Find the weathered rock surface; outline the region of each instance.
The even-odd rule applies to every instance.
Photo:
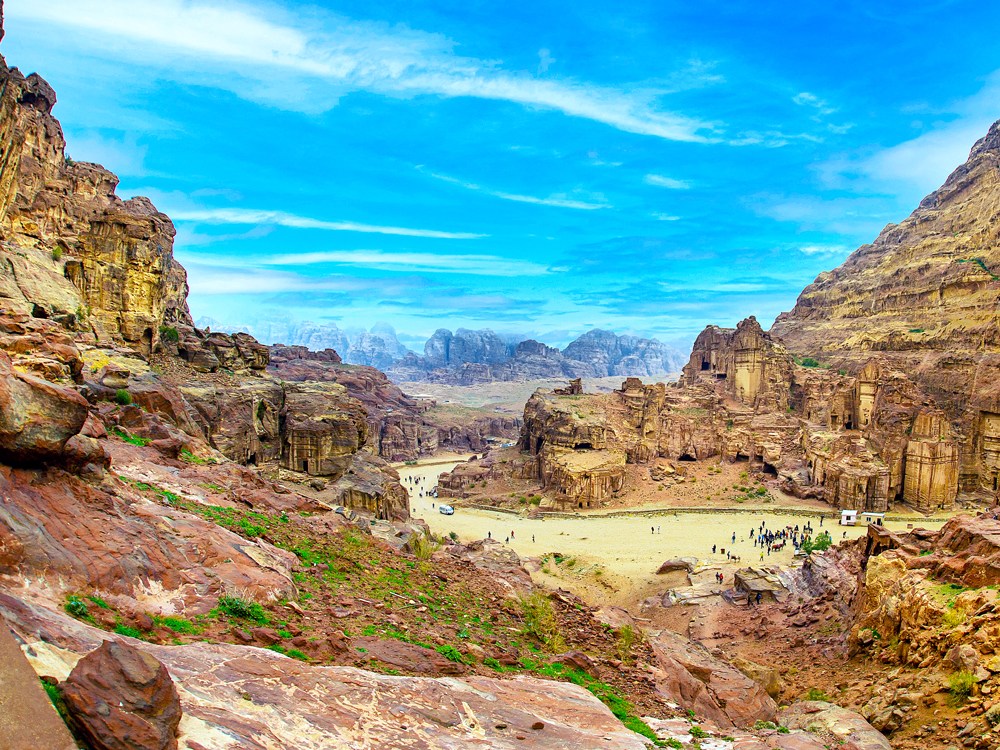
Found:
[[[177,750],[177,731],[181,718],[181,708],[177,691],[165,666],[149,653],[124,642],[106,641],[101,646],[80,659],[67,678],[59,685],[67,707],[68,719],[79,737],[84,738],[93,750],[132,750],[138,747],[154,750]]]
[[[899,225],[889,224],[872,244],[860,247],[838,268],[822,274],[802,292],[793,310],[779,316],[771,330],[795,354],[815,357],[854,373],[876,352],[891,368],[905,373],[938,403],[950,423],[951,440],[962,454],[958,480],[966,491],[982,488],[995,492],[1000,469],[1000,455],[994,446],[1000,433],[1000,344],[995,323],[1000,259],[1000,192],[996,188],[1000,173],[1000,121],[972,149],[968,161],[956,169],[941,188],[925,198],[917,209]],[[943,461],[924,445],[906,456],[931,467]]]
[[[184,271],[172,257],[173,224],[144,197],[123,201],[114,194],[119,179],[99,165],[73,162],[65,157],[65,142],[59,122],[50,114],[56,98],[50,86],[34,73],[26,79],[19,71],[0,62],[0,76],[4,83],[0,106],[0,137],[6,157],[0,167],[0,265],[0,297],[5,307],[36,317],[53,319],[69,329],[86,332],[100,340],[112,338],[128,341],[147,355],[159,342],[161,326],[191,322],[185,299],[187,290]]]
[[[0,617],[0,707],[0,729],[2,746],[7,750],[76,750],[77,745],[40,684],[38,678],[2,617]]]
[[[656,661],[653,675],[658,689],[665,697],[707,718],[721,728],[753,726],[756,721],[775,721],[778,707],[762,686],[728,664],[714,657],[701,647],[669,631],[662,631],[649,639]]]
[[[824,701],[801,701],[782,711],[779,717],[781,724],[791,729],[802,729],[815,732],[828,732],[833,735],[842,743],[847,743],[858,750],[891,750],[891,745],[884,735],[875,729],[858,713]]]
[[[226,750],[234,746],[310,749],[407,747],[430,750],[465,748],[475,743],[500,750],[519,748],[609,747],[642,750],[645,740],[625,728],[599,700],[585,690],[572,684],[522,677],[501,680],[475,676],[462,679],[387,676],[349,667],[320,667],[307,665],[264,649],[223,644],[198,643],[176,648],[142,644],[142,648],[166,666],[178,690],[182,712],[179,741],[211,750]],[[25,639],[35,670],[60,677],[69,672],[75,658],[99,646],[106,634],[61,614],[0,594],[0,611]]]

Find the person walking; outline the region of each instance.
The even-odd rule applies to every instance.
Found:
[[[651,526],[651,535],[654,534],[655,534],[655,530],[653,526]]]
[[[762,598],[762,596],[760,592],[758,592],[756,596],[756,603],[759,607],[760,606]]]
[[[515,534],[514,535],[514,530],[512,530],[510,536],[510,538],[514,538]]]
[[[535,535],[532,535],[532,542],[535,543]]]
[[[716,553],[717,545],[713,545],[712,549],[712,553],[714,554]]]
[[[733,532],[732,537],[732,543],[735,544],[736,540],[736,536],[735,532]]]

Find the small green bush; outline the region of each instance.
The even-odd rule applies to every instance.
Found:
[[[695,726],[690,727],[689,731],[693,738],[698,739],[703,739],[709,737],[708,733],[699,726],[695,725]]]
[[[942,617],[942,624],[945,628],[952,629],[962,624],[966,619],[966,613],[962,610],[955,610],[954,608],[946,610]]]
[[[627,665],[631,661],[633,648],[642,638],[641,632],[637,632],[631,625],[627,624],[620,627],[616,632],[616,651],[620,660]]]
[[[86,603],[75,596],[69,596],[65,607],[66,611],[72,616],[78,618],[85,618],[89,616],[89,611]]]
[[[807,691],[805,699],[809,701],[828,701],[828,696],[820,689],[813,687]]]
[[[62,249],[59,245],[52,247],[51,254],[52,260],[57,262],[61,260],[62,256]]]
[[[223,595],[219,597],[219,609],[232,616],[253,621],[263,625],[269,621],[265,611],[261,605],[257,603],[249,601],[238,596]]]
[[[115,396],[115,401],[120,405],[124,406],[132,404],[132,397],[127,389],[117,389]]]
[[[551,600],[540,592],[535,592],[527,596],[522,596],[520,601],[526,632],[539,639],[551,653],[558,653],[565,650],[565,641],[559,629],[559,624]]]
[[[496,671],[501,672],[505,671],[503,666],[493,657],[486,657],[483,662],[484,665],[490,667]]]
[[[448,534],[448,536],[453,542],[457,542],[458,540],[458,536],[456,532],[451,530]]]
[[[801,366],[807,367],[814,368],[819,366],[819,362],[815,358],[811,357],[804,357],[800,362]]]
[[[160,340],[170,343],[177,343],[179,340],[179,333],[175,327],[171,327],[164,325],[159,326]]]
[[[445,644],[437,647],[435,651],[453,662],[462,663],[464,662],[462,655],[455,647],[449,644]]]
[[[957,703],[964,702],[972,692],[975,682],[975,676],[971,673],[967,671],[959,671],[949,676],[948,683],[952,702]]]
[[[138,629],[120,624],[115,629],[114,633],[121,635],[137,639],[143,639],[142,633]]]
[[[765,720],[757,720],[753,726],[753,730],[773,730],[777,728],[777,725],[773,722]]]

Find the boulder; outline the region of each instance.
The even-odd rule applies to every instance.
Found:
[[[684,570],[689,573],[692,573],[697,565],[697,559],[693,557],[678,557],[667,560],[660,565],[656,572],[658,575],[680,570]]]
[[[364,649],[368,656],[391,666],[411,672],[440,675],[456,675],[466,672],[465,665],[450,660],[433,650],[398,640],[381,640],[370,636],[352,639],[351,644],[355,649]]]
[[[777,701],[781,695],[784,687],[779,670],[771,667],[766,667],[737,657],[732,663],[739,671],[763,687],[771,698]]]
[[[827,732],[857,750],[892,750],[888,740],[858,713],[824,701],[803,701],[794,704],[780,713],[780,723],[790,729],[801,729],[814,732]]]
[[[945,658],[957,671],[965,671],[974,673],[980,665],[981,660],[978,651],[972,646],[968,644],[959,644],[951,648],[946,654]]]
[[[81,430],[88,415],[88,402],[76,391],[13,370],[10,358],[0,351],[0,456],[13,463],[29,463],[59,459],[67,441]]]
[[[128,388],[131,372],[126,368],[113,362],[109,362],[98,372],[97,377],[98,382],[105,387],[116,390]]]
[[[550,659],[550,664],[559,664],[569,669],[587,673],[597,677],[597,669],[591,658],[583,652],[578,650],[572,650],[555,656]]]
[[[165,666],[152,655],[123,642],[105,641],[99,648],[83,657],[60,687],[66,704],[70,723],[78,734],[85,739],[94,750],[177,750],[177,728],[181,718],[181,708],[177,691]]]
[[[73,472],[79,472],[89,464],[101,469],[110,468],[111,458],[107,451],[100,441],[78,433],[67,440],[63,452],[63,462],[67,469]]]
[[[674,633],[665,630],[648,640],[655,658],[653,675],[658,691],[669,700],[674,701],[711,721],[721,728],[752,726],[757,720],[776,721],[778,707],[762,686],[728,664],[714,657],[702,647]]]

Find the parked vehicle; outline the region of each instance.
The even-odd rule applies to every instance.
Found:
[[[439,513],[446,515],[454,515],[454,507],[447,505],[439,505]]]

